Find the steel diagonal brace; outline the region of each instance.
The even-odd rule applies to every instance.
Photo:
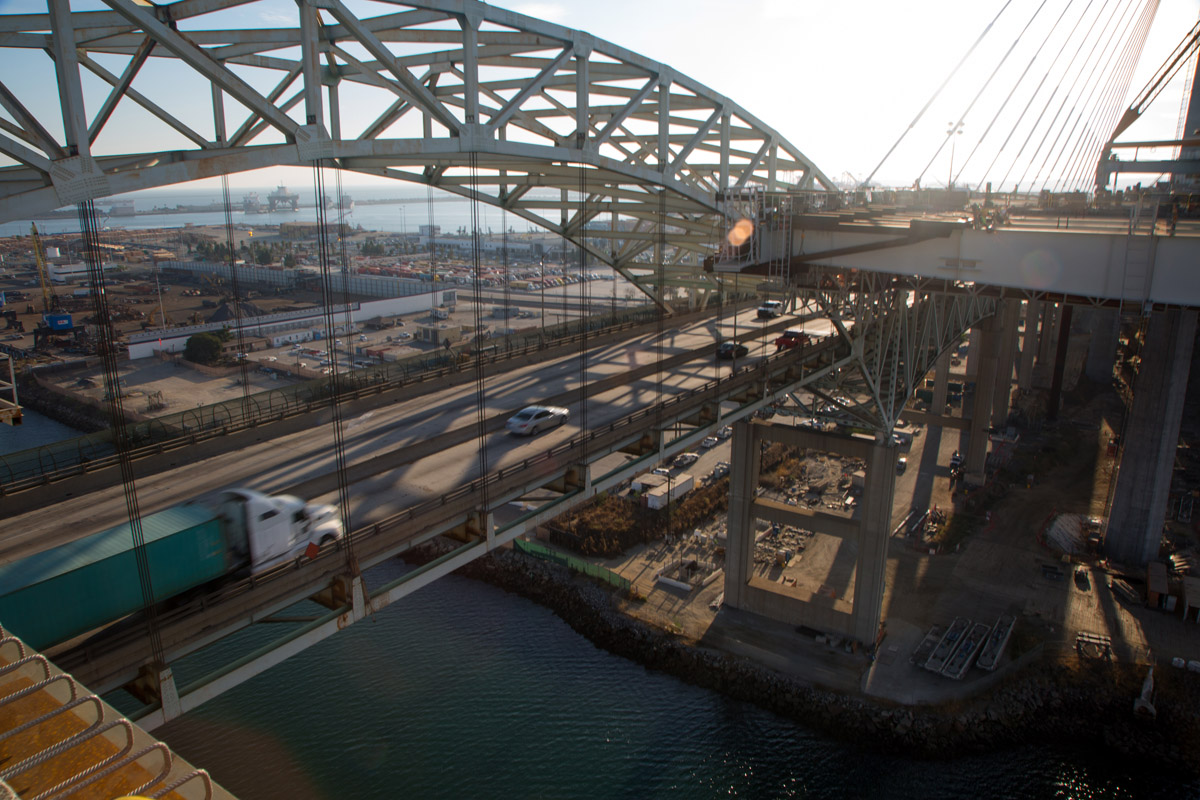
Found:
[[[18,125],[31,137],[30,141],[38,146],[51,158],[61,158],[66,154],[54,139],[37,120],[19,101],[1,81],[0,83],[0,104],[11,114]]]
[[[462,125],[433,94],[430,90],[416,80],[383,43],[338,0],[313,0],[312,4],[331,13],[372,56],[392,74],[411,95],[416,104],[449,130],[453,136],[462,134]]]
[[[132,0],[103,0],[115,11],[139,27],[162,46],[245,106],[259,115],[284,134],[289,142],[294,141],[298,123],[276,108],[243,80],[231,72],[208,53],[166,25]]]

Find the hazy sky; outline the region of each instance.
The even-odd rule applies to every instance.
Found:
[[[725,95],[774,127],[835,180],[846,172],[860,179],[868,174],[1003,5],[1006,0],[848,0],[818,3],[807,0],[511,0],[494,4],[582,30],[659,61]],[[1027,85],[1051,71],[1047,65],[1057,51],[1053,40],[1034,58],[1049,23],[1061,13],[1069,17],[1142,0],[1012,0],[982,48],[880,172],[877,183],[909,185],[935,154],[951,120],[959,118],[996,63],[1038,9],[1042,10],[990,89],[965,118],[963,133],[954,139],[958,166],[983,133],[1016,74],[1032,63]],[[1200,0],[1163,0],[1129,93],[1136,93],[1198,17]],[[0,77],[41,115],[55,116],[52,93],[36,90],[54,77],[47,58],[35,52],[28,57],[43,62],[13,62],[0,53]],[[1182,86],[1171,87],[1126,139],[1175,136]],[[266,0],[226,13],[239,25],[295,25],[291,0]],[[936,157],[921,183],[944,186],[949,168],[949,148]],[[136,113],[123,108],[115,118],[124,126],[104,135],[137,137]],[[39,0],[0,0],[0,14],[45,10]],[[87,75],[89,118],[98,106],[106,85]],[[347,2],[364,17],[394,11],[394,4]],[[979,179],[989,158],[982,147],[962,178]],[[235,175],[234,186],[266,185],[275,175]],[[194,99],[197,116],[208,105],[207,90]],[[998,126],[988,140],[994,144],[1007,132]],[[92,1],[72,3],[76,9],[101,7]],[[1009,111],[1021,107],[1017,96]]]

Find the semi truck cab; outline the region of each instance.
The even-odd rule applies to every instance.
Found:
[[[332,505],[306,503],[299,498],[289,495],[272,496],[246,489],[236,489],[223,492],[220,502],[221,512],[230,528],[230,540],[242,544],[252,572],[258,572],[302,554],[311,545],[319,545],[340,539],[343,534],[343,527],[336,509]]]

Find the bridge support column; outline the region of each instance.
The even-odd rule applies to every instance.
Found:
[[[730,497],[727,528],[727,544],[725,570],[725,603],[734,608],[746,608],[746,592],[752,569],[755,526],[752,507],[759,478],[759,442],[752,432],[750,424],[745,421],[735,422],[731,448]]]
[[[936,361],[935,366],[933,397],[930,412],[939,417],[946,414],[949,377],[950,360],[952,356],[952,350],[947,350],[940,355]]]
[[[1052,303],[1046,302],[1043,306],[1038,342],[1037,365],[1042,366],[1050,363],[1054,357],[1055,347],[1057,340],[1057,326],[1059,319],[1059,308]]]
[[[163,723],[179,717],[183,712],[172,668],[168,665],[155,663],[142,665],[138,677],[123,687],[130,694],[145,705],[160,705]]]
[[[1091,338],[1084,372],[1091,381],[1108,386],[1112,380],[1119,334],[1119,314],[1116,309],[1102,308],[1092,308],[1087,313],[1091,322]]]
[[[1106,552],[1112,560],[1139,566],[1157,558],[1178,440],[1197,324],[1197,310],[1174,311],[1152,314],[1142,349],[1142,361],[1135,381],[1132,406],[1125,432],[1105,540]]]
[[[729,607],[757,614],[792,625],[804,625],[845,636],[871,646],[877,641],[881,616],[894,489],[897,449],[887,443],[871,442],[844,435],[779,424],[740,421],[735,424],[732,451],[731,490],[727,532],[724,603]],[[757,497],[761,446],[772,441],[795,447],[834,452],[866,462],[866,476],[859,516],[853,519],[792,506],[768,497]],[[760,520],[777,525],[793,525],[841,539],[838,547],[849,548],[855,563],[853,598],[820,596],[798,589],[791,590],[755,573],[753,559],[757,524]]]
[[[968,484],[981,485],[985,482],[986,457],[988,446],[988,431],[991,420],[991,405],[995,391],[998,353],[997,317],[993,315],[984,319],[980,324],[980,346],[979,369],[976,378],[969,437],[964,467],[964,476]]]
[[[968,338],[968,346],[965,367],[965,371],[966,379],[969,380],[978,374],[980,369],[979,362],[981,358],[982,334],[978,325],[970,330]]]
[[[852,634],[857,641],[872,645],[878,637],[885,584],[887,551],[890,532],[896,470],[896,448],[877,443],[870,450],[867,458],[862,510],[863,516],[859,527]]]
[[[1017,323],[1020,317],[1020,301],[1009,299],[1000,301],[1000,307],[997,312],[998,324],[998,352],[994,391],[992,396],[990,421],[992,426],[1004,426],[1007,422],[1010,408],[1012,391],[1012,378],[1016,352],[1017,339],[1019,334]]]
[[[1038,348],[1038,328],[1041,311],[1044,303],[1031,300],[1026,303],[1024,334],[1023,332],[1018,371],[1018,385],[1020,389],[1027,391],[1032,388],[1032,378],[1034,362],[1034,358]]]

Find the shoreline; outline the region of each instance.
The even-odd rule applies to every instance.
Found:
[[[748,659],[701,647],[614,609],[612,592],[555,564],[533,559],[506,547],[457,569],[457,574],[501,588],[550,609],[580,635],[601,649],[695,685],[753,704],[839,740],[871,749],[933,760],[1038,742],[1103,748],[1122,757],[1135,757],[1187,778],[1200,778],[1200,688],[1185,675],[1155,674],[1158,719],[1149,721],[1135,717],[1132,708],[1144,675],[1138,666],[1099,662],[1081,662],[1076,672],[1057,662],[1027,665],[986,692],[960,703],[917,707],[892,704],[863,695],[827,690],[781,674]],[[423,564],[454,547],[437,539],[405,554],[406,563]]]

